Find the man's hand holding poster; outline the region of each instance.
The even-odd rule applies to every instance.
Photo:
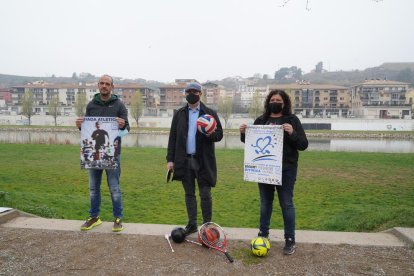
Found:
[[[282,126],[278,125],[249,125],[246,129],[244,160],[244,180],[246,181],[257,182],[276,185],[282,185],[282,170],[283,148],[283,135],[284,135]]]
[[[120,139],[118,136],[118,124],[115,117],[85,117],[81,127],[81,150],[80,154],[81,164],[81,168],[86,169],[116,169],[118,166],[118,159],[120,143]]]

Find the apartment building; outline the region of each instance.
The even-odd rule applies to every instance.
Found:
[[[185,96],[185,89],[188,83],[194,82],[199,83],[196,79],[176,79],[174,83],[167,84],[165,85],[159,86],[159,115],[164,116],[173,116],[174,112],[178,109],[182,107],[186,103]]]
[[[268,93],[268,86],[261,87],[259,86],[252,85],[246,84],[242,84],[244,85],[239,85],[238,91],[236,92],[240,94],[240,107],[247,110],[250,106],[252,102],[253,97],[257,94],[262,102],[265,98]]]
[[[156,116],[158,113],[158,108],[160,104],[159,95],[159,91],[156,89],[144,86],[145,85],[135,84],[118,84],[114,86],[113,93],[117,95],[122,98],[122,100],[127,107],[131,104],[132,97],[135,93],[140,92],[143,100],[144,106],[144,115]]]
[[[409,83],[386,80],[366,80],[366,81],[351,88],[352,94],[352,113],[357,117],[361,117],[370,119],[381,118],[411,118],[411,113],[412,105],[406,102],[406,94],[408,91]]]
[[[308,82],[300,82],[293,84],[278,84],[269,86],[271,90],[278,89],[286,91],[289,95],[291,97],[293,113],[302,115],[304,117],[345,117],[350,116],[351,98],[351,94],[349,88],[341,86],[326,84],[312,84]]]
[[[11,111],[19,114],[21,111],[22,99],[25,92],[29,91],[33,94],[34,100],[33,106],[35,114],[48,114],[48,106],[53,96],[57,95],[59,99],[59,105],[61,108],[61,112],[66,115],[72,115],[74,112],[74,105],[76,101],[76,98],[79,93],[85,92],[87,96],[87,100],[91,100],[94,94],[98,92],[97,85],[87,84],[52,84],[40,82],[36,82],[36,83],[11,87],[12,93],[12,102]]]
[[[173,116],[175,110],[176,110],[183,106],[185,102],[184,94],[185,92],[186,83],[175,83],[159,86],[160,99],[159,112],[160,116]]]
[[[74,107],[77,97],[81,93],[86,93],[87,101],[90,101],[96,93],[99,93],[96,83],[86,84],[52,84],[40,82],[36,83],[11,87],[12,99],[12,104],[10,108],[11,112],[18,114],[21,112],[22,99],[25,92],[28,91],[32,92],[34,99],[34,112],[37,114],[48,114],[48,106],[53,96],[57,95],[59,100],[59,105],[61,109],[61,115],[74,115]],[[124,85],[115,85],[113,93],[119,96],[122,100],[126,100],[126,107],[130,104],[131,95],[137,91],[140,91],[143,97],[146,113],[156,113],[157,107],[157,101],[156,90],[137,84],[128,84]]]
[[[3,110],[5,110],[8,104],[10,104],[12,101],[12,94],[10,89],[6,88],[0,88],[0,114],[4,113],[3,112]]]
[[[210,82],[208,82],[203,84],[203,92],[205,96],[205,104],[206,104],[210,107],[216,110],[218,110],[218,106],[220,101],[220,98],[224,97],[228,94],[227,93],[223,86]]]
[[[411,115],[413,118],[414,104],[414,89],[409,89],[411,90],[407,91],[406,96],[406,104],[409,104],[411,107]]]

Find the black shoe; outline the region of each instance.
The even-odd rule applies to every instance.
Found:
[[[187,236],[198,231],[197,226],[197,225],[192,224],[188,224],[185,228],[185,236]]]
[[[268,239],[269,235],[269,233],[264,233],[266,232],[259,231],[258,236],[258,237],[262,237]]]
[[[295,245],[295,240],[291,238],[287,238],[285,241],[285,245],[283,249],[283,253],[286,255],[290,255],[294,253],[295,251],[296,246]]]

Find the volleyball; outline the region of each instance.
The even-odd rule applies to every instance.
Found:
[[[261,257],[263,257],[267,255],[269,250],[270,250],[270,244],[268,240],[268,239],[261,237],[256,237],[258,238],[254,238],[251,242],[251,250],[253,254],[253,255]]]
[[[197,128],[200,132],[204,134],[208,134],[212,133],[216,129],[217,123],[213,116],[208,114],[203,114],[205,115],[201,115],[197,120]]]

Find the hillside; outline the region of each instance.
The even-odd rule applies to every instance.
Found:
[[[71,83],[75,81],[71,78],[65,77],[44,77],[26,76],[10,75],[4,74],[0,74],[0,88],[5,88],[10,87],[16,85],[20,85],[35,81],[42,80],[49,83]]]
[[[400,62],[396,63],[388,62],[376,67],[368,68],[364,70],[344,71],[336,71],[334,72],[324,71],[320,73],[313,72],[302,75],[302,80],[306,80],[312,83],[323,84],[332,84],[346,86],[351,86],[362,82],[367,79],[385,79],[406,82],[414,86],[414,62]],[[92,82],[97,81],[97,77],[91,74],[88,74],[82,78],[78,77],[45,77],[23,76],[0,74],[0,88],[5,88],[17,85],[21,85],[40,80],[50,83]],[[222,80],[216,80],[210,82],[220,84],[227,88],[236,90],[239,84],[254,80],[257,86],[263,86],[275,83],[277,82],[273,79],[245,78],[238,77],[234,78],[229,77]],[[124,79],[120,77],[114,77],[115,83],[139,83],[155,87],[164,83],[154,81],[148,81],[144,79]],[[277,83],[293,83],[297,81],[295,78],[280,81]]]
[[[376,67],[368,68],[362,71],[357,70],[353,71],[343,71],[329,72],[317,73],[313,72],[303,75],[303,79],[310,81],[312,83],[318,83],[322,84],[327,83],[341,85],[345,86],[349,86],[360,83],[367,79],[385,79],[398,81],[410,83],[414,87],[414,62],[402,62],[400,63],[384,63],[381,65]]]
[[[28,84],[27,83],[41,80],[47,83],[76,83],[81,82],[88,83],[97,82],[98,79],[99,78],[91,74],[89,74],[83,77],[54,77],[56,76],[48,77],[22,76],[14,75],[0,74],[0,88],[6,88],[18,85]],[[144,84],[150,87],[155,87],[162,84],[162,83],[155,81],[148,81],[144,79],[124,79],[120,77],[113,77],[115,83],[139,83]]]

